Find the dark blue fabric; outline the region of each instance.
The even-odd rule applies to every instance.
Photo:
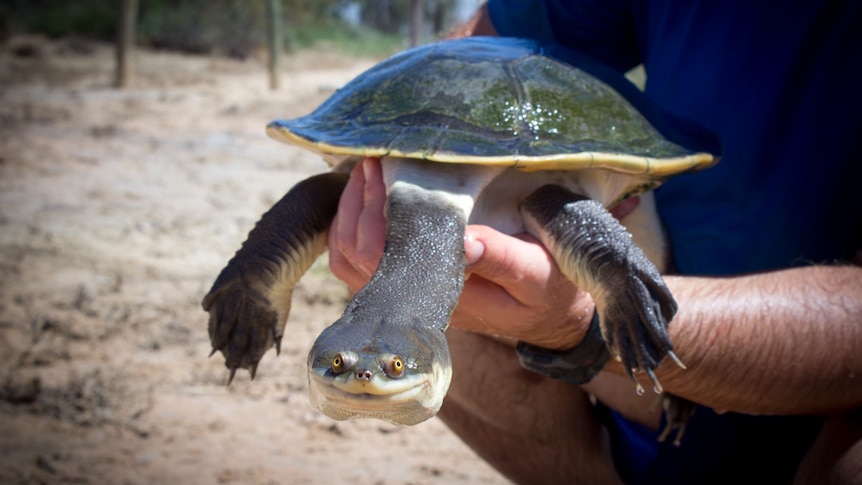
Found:
[[[718,414],[710,408],[697,407],[679,447],[673,444],[675,430],[665,442],[657,442],[658,433],[642,425],[627,420],[618,413],[600,403],[598,407],[599,417],[608,430],[615,468],[625,483],[632,485],[696,484],[701,485],[718,484],[788,484],[792,482],[798,465],[822,426],[823,419],[815,416],[753,416],[735,413]],[[662,419],[662,428],[667,423]]]
[[[862,245],[862,197],[858,188],[862,175],[862,1],[674,0],[489,0],[490,20],[501,35],[534,38],[571,47],[621,72],[643,62],[647,73],[646,95],[676,116],[696,121],[720,136],[724,156],[718,165],[703,172],[674,177],[655,192],[659,210],[670,235],[677,270],[684,274],[727,275],[849,259]],[[654,433],[629,423],[608,409],[605,421],[610,428],[618,470],[632,483],[722,483],[719,472],[729,467],[751,466],[754,474],[769,473],[760,483],[787,483],[823,420],[809,417],[756,417],[733,414],[718,415],[700,406],[680,449],[653,443]],[[765,460],[765,454],[781,457],[776,463]]]
[[[764,0],[682,1],[585,0],[493,0],[488,4],[492,22],[501,34],[556,42],[580,51],[622,72],[642,61],[647,72],[646,94],[663,108],[680,117],[694,120],[717,133],[723,144],[723,159],[717,166],[701,173],[683,175],[670,180],[656,192],[659,208],[671,236],[677,268],[685,274],[723,275],[849,258],[862,244],[862,199],[856,195],[862,172],[862,92],[857,86],[862,74],[862,1],[773,2]]]

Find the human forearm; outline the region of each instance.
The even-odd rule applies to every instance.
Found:
[[[724,278],[666,277],[667,283],[678,302],[680,309],[669,330],[677,354],[689,368],[683,371],[668,363],[661,366],[658,373],[665,390],[720,410],[770,414],[832,412],[862,405],[862,268],[854,266],[813,266],[745,276]],[[605,369],[622,375],[622,367],[612,362]]]

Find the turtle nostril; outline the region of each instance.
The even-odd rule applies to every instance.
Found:
[[[358,371],[356,374],[356,378],[360,380],[370,381],[373,375],[371,371],[369,370],[361,370],[363,371]]]

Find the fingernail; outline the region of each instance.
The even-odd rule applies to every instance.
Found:
[[[468,265],[474,264],[480,260],[484,253],[485,247],[483,243],[470,234],[466,234],[464,239],[465,251],[465,256]]]
[[[366,181],[372,176],[370,164],[368,158],[362,160],[362,166],[363,174],[366,180]]]

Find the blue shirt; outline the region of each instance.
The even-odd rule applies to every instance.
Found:
[[[565,45],[623,73],[642,62],[647,72],[646,94],[658,105],[679,117],[694,120],[719,135],[724,156],[716,167],[671,179],[656,191],[659,210],[670,236],[677,270],[684,274],[727,275],[807,264],[849,260],[862,244],[862,140],[862,2],[822,0],[777,2],[761,0],[531,0],[489,0],[488,9],[493,25],[501,35],[523,37]],[[700,406],[694,415],[681,447],[655,443],[655,433],[626,421],[605,408],[615,463],[623,479],[632,483],[724,483],[750,467],[749,478],[756,483],[788,483],[823,420],[807,417],[760,417],[731,413],[720,415]]]
[[[705,171],[673,178],[655,192],[660,212],[669,231],[678,271],[687,274],[722,275],[849,259],[862,245],[862,198],[857,195],[862,172],[862,1],[777,2],[752,0],[670,0],[648,1],[624,0],[545,1],[491,0],[488,7],[492,22],[501,35],[523,37],[558,43],[580,51],[622,72],[643,62],[647,73],[646,94],[661,107],[678,116],[696,121],[717,134],[723,144],[723,158],[719,164]]]

